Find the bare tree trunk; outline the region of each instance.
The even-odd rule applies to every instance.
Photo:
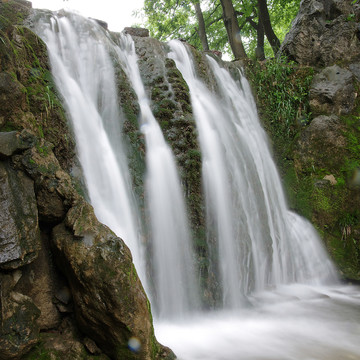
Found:
[[[257,59],[261,61],[265,59],[264,44],[264,29],[260,17],[258,21],[257,32],[257,46],[255,51],[256,57]]]
[[[238,59],[243,59],[247,57],[241,38],[240,34],[240,30],[233,4],[231,0],[219,0],[222,6],[223,12],[223,19],[225,27],[226,28],[230,45],[235,58]]]
[[[196,15],[198,22],[198,34],[204,51],[209,50],[208,39],[207,39],[205,23],[203,15],[200,4],[200,0],[196,1],[197,0],[193,0],[193,4],[195,8]]]
[[[264,31],[269,42],[273,50],[274,54],[275,55],[276,55],[280,47],[280,42],[273,30],[271,23],[266,0],[258,0],[259,14],[259,19],[260,19],[264,29]]]

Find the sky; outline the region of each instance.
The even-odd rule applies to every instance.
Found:
[[[66,0],[68,1],[60,0],[30,0],[34,8],[54,10],[58,10],[63,8],[75,10],[85,16],[102,20],[108,23],[109,30],[121,32],[125,28],[142,21],[138,18],[132,17],[133,11],[142,9],[144,0]]]

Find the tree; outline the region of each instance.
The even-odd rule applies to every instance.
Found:
[[[300,0],[194,0],[145,0],[144,12],[147,17],[146,27],[148,27],[152,36],[160,40],[165,41],[175,38],[181,38],[198,48],[218,50],[229,55],[233,54],[232,47],[237,44],[233,39],[240,39],[244,50],[236,49],[236,58],[243,58],[245,53],[250,57],[261,59],[272,56],[277,52],[281,41],[289,29],[291,21],[298,11]],[[230,9],[230,16],[224,16],[224,10]],[[232,9],[235,11],[236,24],[233,17]],[[226,28],[224,20],[229,23]]]
[[[195,9],[196,15],[198,22],[198,33],[202,46],[203,50],[209,50],[208,39],[207,39],[205,22],[204,19],[199,0],[194,0],[193,3]]]
[[[259,20],[257,26],[257,46],[255,51],[255,55],[257,59],[261,61],[265,59],[264,39],[265,35],[264,29],[262,23],[260,19]]]
[[[173,38],[182,38],[186,40],[191,38],[194,42],[195,46],[201,46],[203,50],[209,50],[208,41],[206,31],[206,27],[203,14],[200,3],[200,0],[145,0],[144,5],[144,11],[148,18],[147,25],[151,33],[151,35],[162,40],[167,40]],[[193,24],[197,22],[197,26]]]
[[[223,19],[232,51],[236,59],[243,59],[247,57],[241,38],[239,25],[235,10],[233,6],[232,0],[220,0],[221,5],[223,10]]]
[[[274,52],[274,56],[277,53],[280,47],[280,42],[275,33],[271,25],[270,15],[269,14],[268,10],[267,1],[265,0],[258,0],[259,18],[259,23],[261,27],[262,27],[271,46]]]

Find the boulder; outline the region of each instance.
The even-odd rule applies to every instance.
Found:
[[[155,339],[153,329],[149,302],[146,296],[133,264],[131,254],[125,243],[108,228],[97,220],[90,205],[83,201],[80,201],[68,211],[65,221],[54,228],[52,234],[53,251],[59,266],[64,272],[69,282],[75,306],[75,314],[79,328],[107,354],[114,359],[153,359],[161,349]],[[132,352],[129,348],[128,343],[131,338],[137,338],[142,346],[138,351]]]
[[[40,245],[40,234],[39,230],[37,208],[33,181],[21,171],[13,170],[8,162],[0,162],[0,205],[1,209],[0,216],[0,269],[14,269],[32,262],[37,256]]]
[[[80,197],[73,185],[70,175],[63,170],[52,150],[54,145],[42,140],[33,147],[25,151],[21,157],[17,155],[13,156],[13,161],[16,167],[20,169],[24,169],[35,182],[36,196],[39,215],[39,219],[44,222],[50,224],[59,224],[64,218],[68,209],[74,201]]]
[[[353,74],[358,82],[360,82],[360,63],[354,63],[356,64],[351,64],[349,65],[349,69]]]
[[[4,289],[4,284],[6,281],[5,276],[1,276],[1,295],[0,299],[1,303],[1,318],[0,339],[0,360],[18,360],[25,354],[38,342],[39,336],[39,330],[36,321],[40,313],[39,309],[34,304],[30,297],[24,295],[13,291],[6,295],[8,289]]]
[[[20,293],[25,294],[31,298],[35,305],[40,311],[39,317],[36,321],[40,330],[49,330],[58,327],[60,323],[60,314],[54,302],[54,295],[59,288],[63,285],[52,263],[52,257],[50,252],[46,235],[42,232],[42,245],[37,258],[30,264],[22,268],[22,275],[14,290]]]
[[[125,27],[123,31],[126,34],[128,34],[133,37],[133,36],[138,37],[149,37],[149,30],[144,28],[129,27]]]
[[[4,158],[9,157],[18,152],[32,147],[35,143],[35,137],[31,134],[24,130],[21,132],[12,131],[10,132],[0,132],[0,158]]]
[[[85,346],[86,340],[81,340],[82,336],[79,332],[74,321],[70,318],[66,317],[58,328],[50,332],[41,333],[40,343],[34,348],[31,351],[25,358],[27,360],[37,359],[85,360],[110,360],[104,353],[97,353],[96,356],[92,356]]]
[[[280,54],[284,55],[300,64],[322,67],[332,65],[338,61],[348,62],[360,59],[360,34],[359,30],[360,6],[352,1],[330,0],[302,0],[298,15],[294,20],[290,31],[286,36],[280,50]]]
[[[321,115],[312,120],[310,124],[302,133],[298,141],[295,154],[296,164],[297,168],[306,169],[313,167],[313,166],[321,168],[337,168],[337,166],[342,160],[343,154],[347,144],[346,139],[343,134],[344,133],[344,129],[338,117],[334,115],[329,116]]]
[[[326,115],[336,114],[337,115],[349,114],[353,109],[355,105],[356,92],[353,83],[353,75],[351,71],[343,69],[336,65],[326,68],[314,77],[310,92],[310,106],[312,114],[316,116],[321,114]]]
[[[23,85],[15,79],[13,77],[9,72],[4,71],[0,73],[0,100],[2,105],[0,109],[0,114],[4,116],[12,113],[16,109],[22,109],[26,106],[26,102],[25,89]]]

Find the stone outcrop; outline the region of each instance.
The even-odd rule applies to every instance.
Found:
[[[346,138],[342,134],[345,129],[338,117],[334,115],[329,116],[321,115],[312,120],[309,126],[304,129],[297,143],[297,161],[298,167],[305,168],[314,166],[331,168],[335,164],[342,160],[344,150],[347,144]]]
[[[123,31],[127,34],[131,36],[140,37],[149,37],[149,30],[144,28],[126,27],[125,27]]]
[[[336,65],[326,68],[314,77],[310,93],[310,106],[312,113],[314,116],[322,114],[329,115],[335,114],[336,115],[343,115],[351,113],[354,107],[357,94],[354,87],[354,77],[351,71],[343,69]]]
[[[289,60],[293,60],[301,64],[322,67],[332,65],[338,62],[353,62],[360,59],[360,5],[349,0],[302,0],[299,12],[292,24],[292,28],[286,36],[280,50],[280,54],[287,56]]]
[[[85,202],[80,202],[71,208],[68,212],[64,223],[57,226],[53,229],[52,238],[54,253],[59,266],[63,269],[69,281],[71,292],[74,298],[76,319],[80,329],[92,339],[113,359],[150,359],[156,356],[158,346],[154,337],[151,319],[149,311],[150,306],[134,267],[129,249],[120,238],[116,237],[112,231],[98,222],[90,205]],[[130,338],[137,338],[141,348],[136,352],[131,352],[128,345]]]
[[[35,197],[33,181],[25,174],[21,171],[13,170],[9,162],[0,162],[0,204],[1,208],[0,217],[0,269],[15,269],[31,262],[36,258],[40,245],[40,234],[38,222],[36,201]]]
[[[1,317],[2,327],[0,335],[0,360],[14,360],[18,359],[29,351],[39,340],[39,328],[36,321],[40,314],[39,310],[34,304],[31,298],[18,292],[10,291],[8,296],[1,296]],[[8,289],[6,289],[6,276],[1,276],[1,290],[6,293]]]

